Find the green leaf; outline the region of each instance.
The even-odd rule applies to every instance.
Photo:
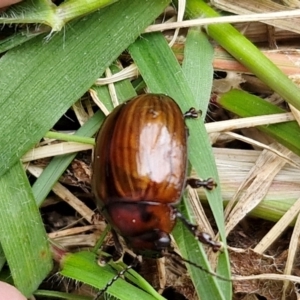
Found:
[[[231,90],[231,91],[220,96],[218,103],[228,110],[242,117],[247,117],[263,115],[283,113],[287,112],[277,106],[270,103],[256,96],[252,95],[240,90]],[[299,137],[300,133],[300,128],[296,120],[288,122],[263,126],[258,126],[257,128],[272,137],[280,143],[295,153],[300,155],[300,141]]]
[[[40,23],[51,26],[53,31],[60,31],[67,22],[77,17],[87,14],[111,4],[119,0],[71,0],[62,2],[59,6],[57,6],[49,0],[26,0],[12,6],[5,11],[0,18],[0,24],[25,23]]]
[[[206,35],[202,32],[201,28],[191,28],[187,36],[184,51],[184,59],[182,65],[182,69],[187,80],[189,86],[194,95],[195,102],[199,102],[199,107],[202,112],[202,118],[204,121],[210,101],[214,70],[213,69],[213,60],[214,52],[212,46],[208,40]],[[179,223],[176,229],[178,231],[177,240],[184,257],[189,257],[191,261],[198,261],[198,265],[205,266],[210,270],[210,266],[205,263],[206,259],[201,259],[204,255],[203,247],[199,247],[199,243],[196,243],[194,238],[188,232],[183,224]],[[203,285],[209,285],[213,288],[212,283],[209,279],[210,275],[204,273],[200,270],[187,266],[194,279],[194,284],[197,290],[201,290],[201,285],[198,279],[201,275]],[[225,255],[220,261],[218,268],[218,272],[227,276],[229,268],[228,264],[229,258],[227,252],[220,254]],[[193,220],[194,213],[189,205],[184,206],[182,205],[181,211],[185,213],[192,222]],[[225,285],[225,291],[224,295],[231,295],[231,288],[228,282],[220,281],[220,286]],[[222,232],[224,229],[224,223],[221,223],[221,230]],[[208,163],[215,164],[214,160],[206,162]],[[208,145],[208,151],[211,151],[211,147]],[[215,178],[217,178],[218,174],[214,173]],[[211,199],[211,201],[216,201],[216,199]],[[203,253],[200,257],[198,253]],[[193,252],[189,250],[193,248]],[[187,204],[189,203],[185,200]]]
[[[213,81],[213,61],[214,53],[213,48],[209,42],[206,35],[198,28],[191,28],[188,33],[185,44],[184,51],[184,59],[182,63],[182,69],[191,90],[193,92],[194,98],[197,104],[196,108],[202,110],[202,118],[205,118],[211,93]]]
[[[55,131],[50,131],[46,133],[45,136],[46,137],[50,139],[54,139],[64,141],[81,143],[86,144],[95,145],[95,141],[93,138],[85,137],[84,137],[80,135],[72,135],[64,133],[54,132]]]
[[[21,163],[17,163],[6,175],[0,178],[0,239],[11,273],[15,285],[25,296],[29,297],[50,271],[52,267],[52,259],[46,235],[39,211],[36,205],[28,180]]]
[[[3,53],[27,41],[34,38],[39,35],[43,33],[44,32],[28,32],[28,28],[27,31],[19,31],[14,34],[3,39],[1,39],[0,44],[0,53]]]
[[[98,289],[102,289],[113,279],[116,274],[114,270],[108,265],[101,267],[97,264],[97,260],[96,255],[90,252],[78,252],[80,253],[70,254],[66,255],[63,260],[63,266],[62,270],[60,274],[69,278],[78,280],[86,283]],[[107,293],[112,296],[116,297],[123,300],[141,300],[139,299],[152,300],[157,299],[161,300],[165,298],[163,298],[153,290],[153,294],[157,295],[155,297],[150,295],[137,287],[124,281],[121,277],[108,289]]]
[[[0,91],[1,95],[0,104],[1,131],[0,150],[1,155],[0,166],[0,175],[4,174],[15,163],[47,132],[75,101],[81,97],[91,86],[97,78],[143,30],[164,8],[168,4],[168,0],[160,0],[144,2],[136,1],[122,1],[94,13],[88,17],[72,23],[64,31],[53,36],[47,44],[41,35],[10,51],[0,59]]]
[[[162,34],[158,33],[153,33],[144,35],[128,48],[143,78],[151,92],[158,93],[163,93],[168,95],[175,99],[183,111],[187,111],[190,107],[198,106],[196,102],[180,66],[173,53],[170,49]],[[202,178],[213,177],[218,183],[218,177],[215,164],[207,134],[203,123],[199,120],[187,120],[190,134],[189,145],[189,158],[197,172]],[[222,290],[214,277],[209,276],[210,285],[205,282],[199,281],[199,277],[194,277],[193,282],[199,282],[198,287],[201,286],[197,291],[201,299],[230,299],[231,295],[231,288],[227,281],[227,288]],[[222,201],[219,187],[213,191],[208,193],[207,195],[223,240],[226,241],[225,237]],[[220,263],[225,266],[222,270],[224,278],[229,276],[228,254],[220,256]],[[208,264],[206,259],[206,265]]]
[[[91,300],[91,297],[89,296],[76,295],[68,293],[54,291],[44,290],[38,290],[34,292],[34,296],[38,296],[38,299],[55,299],[72,300]]]

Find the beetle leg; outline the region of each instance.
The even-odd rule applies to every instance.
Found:
[[[186,184],[190,185],[193,188],[198,188],[203,187],[209,190],[211,190],[217,186],[217,185],[213,179],[211,178],[206,179],[208,180],[204,180],[192,178],[188,178],[186,182]]]
[[[112,229],[111,232],[113,236],[113,238],[115,245],[115,250],[112,256],[113,257],[113,261],[117,261],[122,257],[123,253],[123,248],[120,242],[118,235],[115,230]]]
[[[222,244],[218,242],[213,240],[211,236],[207,233],[203,232],[200,231],[197,225],[190,223],[176,208],[175,211],[176,217],[180,219],[187,228],[199,241],[212,247],[213,251],[216,252],[220,250],[222,246]]]
[[[202,111],[200,110],[196,110],[196,109],[192,107],[193,108],[191,108],[186,112],[183,114],[184,118],[191,118],[195,119],[199,117],[200,115],[201,117]]]
[[[106,265],[111,259],[115,262],[121,259],[123,255],[123,248],[121,244],[118,236],[115,230],[111,229],[111,231],[113,238],[114,242],[114,246],[112,245],[105,245],[102,247],[102,251],[109,254],[108,256],[104,255],[101,255],[98,259],[99,266],[100,265]]]

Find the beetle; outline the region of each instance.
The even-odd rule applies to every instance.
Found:
[[[193,187],[204,187],[211,190],[215,185],[213,179],[203,180],[187,178],[187,167],[188,163],[187,150],[188,129],[185,124],[185,118],[198,116],[195,109],[191,109],[183,115],[178,105],[172,98],[161,94],[144,94],[135,97],[116,107],[108,116],[103,123],[97,135],[94,153],[92,183],[92,187],[98,207],[112,227],[117,249],[121,247],[117,238],[117,234],[123,237],[128,246],[136,253],[150,257],[161,257],[163,251],[170,248],[171,241],[170,235],[179,217],[198,240],[211,246],[215,252],[220,249],[220,243],[213,241],[209,235],[200,231],[197,226],[186,220],[176,208],[182,197],[185,188],[188,183]]]

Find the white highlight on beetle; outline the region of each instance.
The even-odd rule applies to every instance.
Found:
[[[182,153],[182,149],[181,145],[168,130],[166,127],[161,124],[151,123],[147,123],[141,130],[139,138],[139,150],[136,155],[136,160],[137,174],[141,177],[145,176],[149,178],[154,182],[160,183],[166,181],[167,177],[170,184],[178,184],[178,178],[175,174],[180,174],[181,169],[175,170],[181,167]],[[171,159],[172,163],[165,163]]]

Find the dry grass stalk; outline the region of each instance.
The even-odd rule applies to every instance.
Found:
[[[292,113],[283,113],[279,114],[267,115],[251,117],[236,119],[234,119],[222,121],[205,124],[206,129],[209,134],[212,133],[229,131],[239,129],[253,127],[257,126],[274,124],[284,122],[291,121],[295,119]]]
[[[87,220],[88,223],[93,224],[93,220],[94,212],[89,208],[80,200],[75,196],[66,188],[58,182],[53,186],[52,191],[63,200],[76,210],[83,218]],[[27,169],[30,173],[36,177],[39,177],[43,170],[44,169],[35,166],[29,165]]]
[[[218,170],[222,192],[223,201],[227,202],[231,200],[239,186],[245,181],[253,165],[257,160],[262,151],[234,149],[220,148],[213,148]],[[291,206],[300,196],[299,187],[300,189],[300,177],[299,170],[297,167],[289,165],[285,165],[274,178],[268,191],[264,198],[264,201],[258,206],[268,210],[269,212],[273,210],[282,215],[286,212],[285,206],[280,207],[278,203],[289,205]],[[290,157],[297,165],[300,164],[300,158],[294,154]],[[199,188],[198,193],[201,199],[205,199],[205,192]],[[282,201],[282,199],[286,199],[284,203]],[[274,206],[271,205],[274,201]]]
[[[53,145],[48,145],[32,149],[23,156],[22,161],[22,162],[26,162],[33,161],[39,159],[60,155],[82,151],[90,150],[94,147],[91,145],[73,142],[60,142],[62,143],[51,144]]]
[[[109,110],[105,107],[101,100],[99,99],[96,91],[92,89],[90,89],[89,92],[91,96],[91,97],[95,103],[101,110],[105,115],[106,117],[109,113]]]
[[[242,16],[234,16],[216,17],[201,19],[196,19],[178,22],[174,22],[152,25],[148,26],[145,30],[145,32],[152,32],[161,31],[180,28],[188,28],[198,26],[203,26],[213,24],[232,23],[251,22],[255,21],[259,21],[267,23],[272,23],[275,21],[270,21],[268,20],[281,19],[292,19],[300,17],[300,10],[284,10],[280,11],[270,12],[263,13],[263,12],[255,14],[254,13],[246,14]],[[297,29],[291,30],[292,26],[289,30],[296,32],[298,32]]]
[[[189,186],[187,186],[188,198],[195,217],[195,220],[197,220],[197,224],[201,229],[202,230],[208,233],[213,237],[215,236],[214,232],[208,219],[206,215],[198,195],[197,191]]]
[[[285,50],[262,50],[262,52],[282,70],[285,74],[290,75],[294,75],[299,74],[299,67],[298,62],[300,58],[300,51],[296,49],[287,49]],[[213,66],[214,65],[215,70],[226,71],[226,72],[231,71],[249,74],[250,72],[242,65],[233,58],[224,50],[218,47],[215,47]]]
[[[280,50],[262,50],[262,52],[280,68],[284,73],[288,75],[292,75],[299,74],[299,70],[298,61],[300,58],[300,52],[296,49],[288,49],[284,51]],[[245,67],[238,62],[223,49],[219,47],[214,47],[214,58],[213,65],[215,70],[230,72],[230,71],[235,72],[246,74],[250,73]],[[135,64],[131,64],[131,65],[116,73],[110,76],[104,78],[100,78],[96,81],[95,85],[106,85],[127,79],[133,79],[137,77],[139,73]],[[103,106],[93,90],[89,90],[93,99],[99,107]],[[174,47],[176,50],[177,56],[181,53],[183,53],[183,48],[178,44],[174,45]],[[263,35],[259,32],[256,33],[259,37],[261,39]],[[265,42],[266,38],[263,39]]]
[[[271,245],[283,232],[291,223],[299,213],[300,211],[300,197],[295,203],[273,227],[264,237],[257,245],[254,249],[254,251],[261,254],[265,252]]]
[[[58,237],[52,240],[56,243],[60,245],[58,246],[69,249],[72,247],[74,247],[77,249],[84,247],[94,247],[96,243],[99,238],[99,234],[95,233],[90,233],[92,234],[78,234],[70,236]]]
[[[80,100],[73,104],[72,107],[75,113],[76,117],[79,122],[80,125],[82,126],[91,116],[86,112],[81,100]],[[90,110],[91,110],[90,107],[91,106],[90,103],[84,103],[87,105],[87,109]]]
[[[300,6],[300,1],[298,0],[282,0],[282,2],[286,5],[290,7],[299,8]]]
[[[89,231],[93,231],[97,230],[102,232],[104,231],[106,226],[105,222],[104,222],[100,225],[91,225],[76,227],[62,230],[54,232],[49,233],[48,236],[49,238],[53,239],[55,238],[69,236],[78,234]]]
[[[218,8],[222,10],[231,12],[240,15],[255,13],[275,12],[282,11],[286,11],[290,9],[289,7],[276,3],[270,0],[263,0],[265,1],[256,0],[252,1],[242,0],[238,2],[234,0],[212,0],[213,4]],[[270,25],[291,31],[295,32],[300,33],[300,20],[295,18],[291,19],[288,18],[281,20],[277,18],[273,18],[273,20],[259,20]]]
[[[267,150],[273,153],[284,160],[291,165],[297,167],[295,168],[300,168],[300,165],[295,162],[287,156],[282,153],[274,148],[274,147],[262,143],[254,139],[232,132],[225,132],[225,134],[230,136],[237,140],[239,140],[249,144],[257,148],[261,148],[262,149]]]
[[[290,242],[289,246],[288,257],[286,261],[286,265],[284,270],[284,274],[289,275],[291,276],[294,263],[298,249],[298,243],[300,235],[300,220],[299,209],[296,222]],[[286,292],[288,288],[291,283],[288,281],[284,281],[283,289],[283,293],[282,300],[286,299]],[[297,203],[300,202],[300,199],[298,199]]]
[[[108,88],[111,99],[112,102],[114,107],[118,106],[119,102],[117,97],[116,88],[115,90],[115,85],[111,83],[109,83],[108,86]],[[112,76],[112,72],[111,72],[110,68],[107,68],[105,72],[106,77],[110,77]]]
[[[256,206],[262,201],[267,193],[272,182],[277,172],[279,172],[286,162],[284,160],[278,159],[277,155],[264,150],[250,171],[245,181],[241,185],[229,203],[225,210],[226,230],[227,235],[237,224],[241,220]],[[288,155],[290,151],[287,150],[281,146],[275,145],[276,149],[282,151],[283,155]],[[235,206],[233,205],[237,202]]]

